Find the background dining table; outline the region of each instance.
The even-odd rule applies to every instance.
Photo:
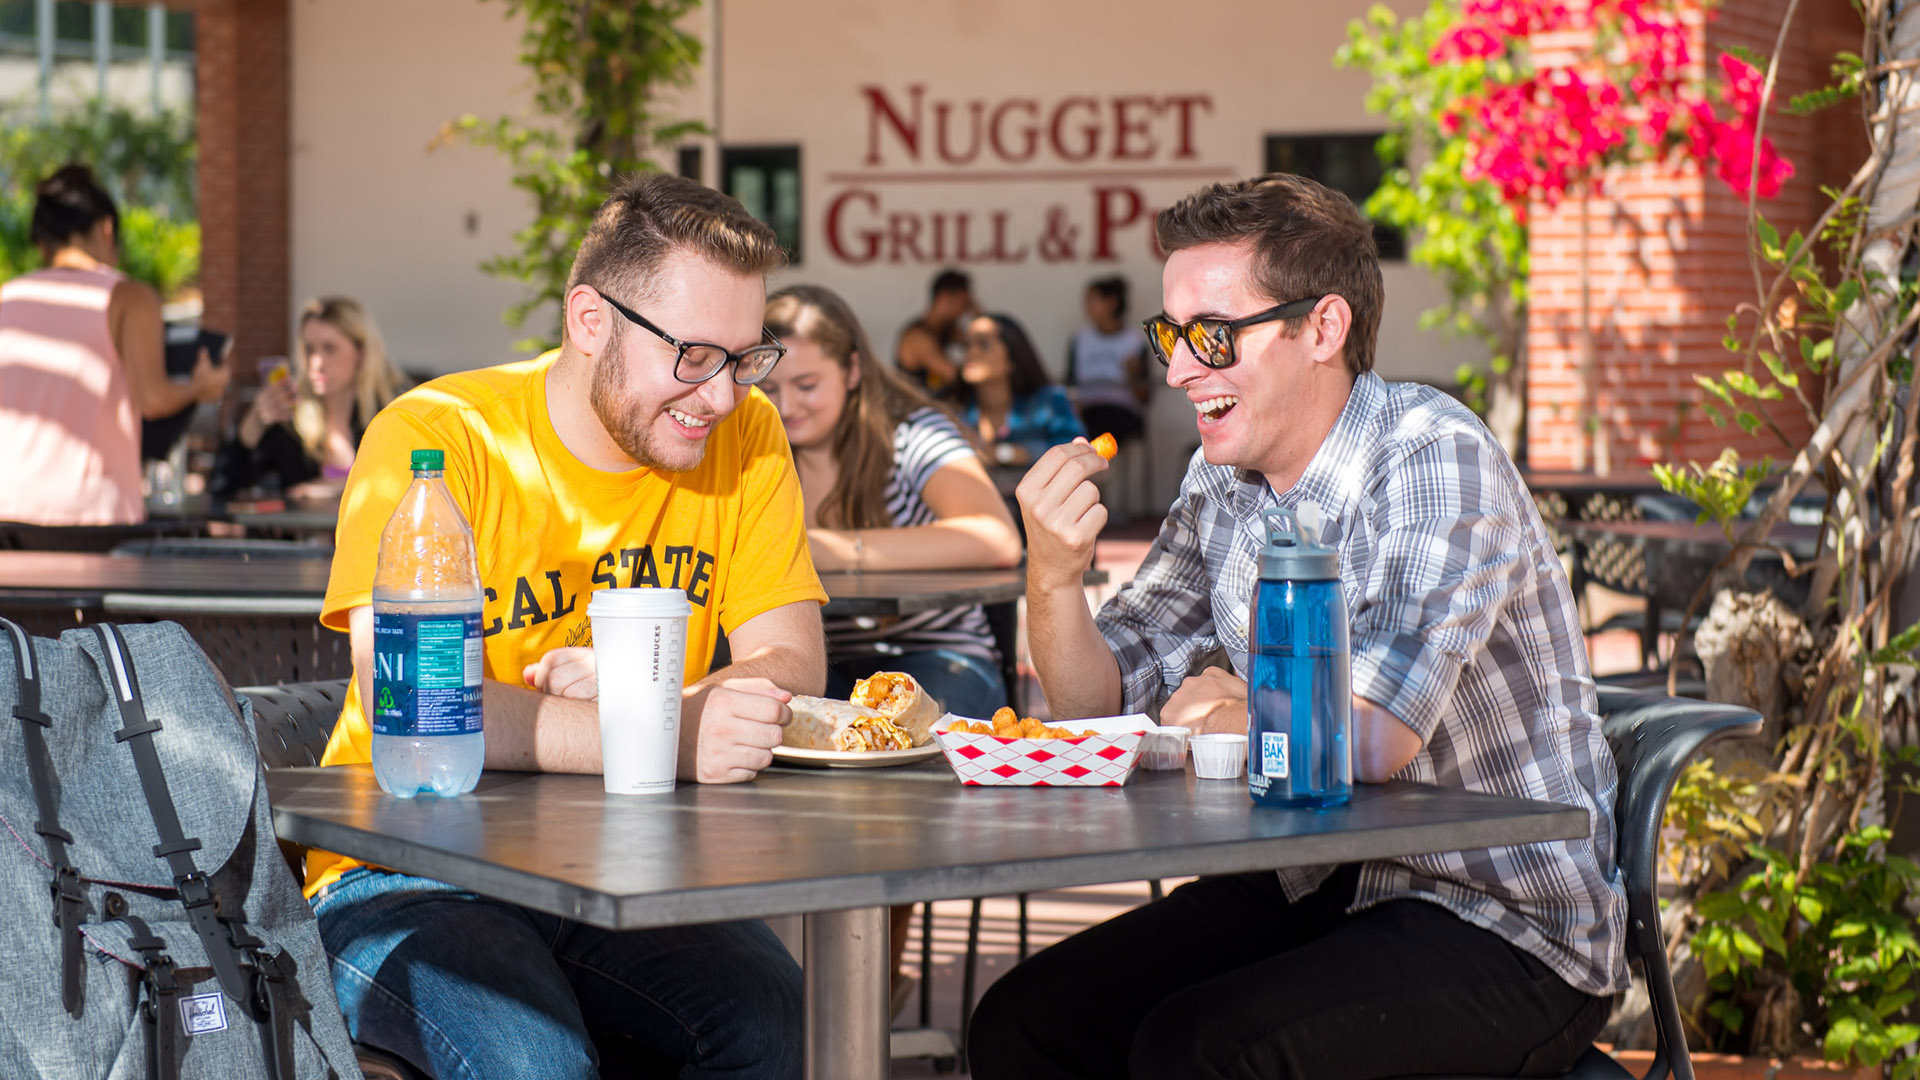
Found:
[[[167,597],[183,610],[244,611],[249,603],[269,601],[283,608],[297,601],[318,614],[331,566],[328,558],[218,559],[49,551],[0,551],[0,603],[31,603],[114,610],[109,596]],[[881,572],[830,572],[819,575],[829,597],[827,615],[897,615],[971,604],[989,604],[1017,600],[1025,594],[1025,567],[1001,569]],[[1105,584],[1109,575],[1097,568],[1086,575],[1086,585]]]

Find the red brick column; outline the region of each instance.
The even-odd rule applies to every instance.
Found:
[[[1747,253],[1745,203],[1718,178],[1684,165],[1634,167],[1606,177],[1603,194],[1585,202],[1595,369],[1590,383],[1580,370],[1580,201],[1532,208],[1528,367],[1528,462],[1533,469],[1599,468],[1628,473],[1661,461],[1710,461],[1730,445],[1751,461],[1770,455],[1778,463],[1791,455],[1765,427],[1754,437],[1732,425],[1717,427],[1698,409],[1705,396],[1693,376],[1719,376],[1740,363],[1721,343],[1728,315],[1757,296]],[[1825,204],[1819,184],[1841,184],[1864,155],[1856,104],[1848,103],[1809,118],[1777,112],[1767,120],[1767,133],[1796,169],[1793,180],[1760,210],[1783,233],[1810,226]],[[1825,82],[1834,48],[1858,48],[1859,21],[1843,3],[1803,3],[1782,59],[1778,101]],[[1704,55],[1717,73],[1719,53],[1734,45],[1771,55],[1786,0],[1751,0],[1721,7],[1704,29]],[[1776,402],[1770,413],[1789,439],[1802,441],[1811,430],[1797,401]],[[1592,411],[1595,427],[1590,453],[1580,429],[1583,396]],[[1742,335],[1754,325],[1750,315],[1742,321]]]
[[[204,0],[196,6],[196,104],[199,140],[199,209],[202,232],[201,284],[205,299],[205,326],[234,332],[239,379],[251,382],[253,358],[289,351],[289,247],[290,53],[288,0]]]

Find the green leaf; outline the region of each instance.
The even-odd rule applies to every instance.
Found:
[[[1869,663],[1876,666],[1912,662],[1912,655],[1916,649],[1920,649],[1920,621],[1894,636],[1887,645],[1873,652],[1869,658]]]
[[[1817,924],[1821,922],[1826,912],[1826,906],[1818,897],[1807,894],[1803,894],[1796,898],[1796,907],[1803,919],[1812,924]]]
[[[1761,421],[1759,417],[1752,413],[1743,410],[1737,412],[1735,416],[1736,423],[1750,436],[1757,434]]]

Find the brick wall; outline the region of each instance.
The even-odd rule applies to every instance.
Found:
[[[203,0],[193,6],[196,13],[200,210],[202,233],[201,281],[205,300],[205,325],[235,333],[236,382],[254,380],[253,358],[289,351],[289,70],[290,56],[288,0]]]
[[[1534,469],[1607,468],[1614,472],[1639,471],[1659,461],[1710,461],[1730,444],[1754,461],[1765,454],[1779,461],[1789,455],[1765,427],[1754,437],[1733,426],[1717,427],[1697,408],[1705,396],[1692,378],[1696,373],[1717,376],[1739,363],[1721,344],[1727,316],[1757,296],[1745,238],[1745,204],[1720,180],[1689,166],[1648,165],[1617,171],[1606,179],[1603,194],[1586,201],[1595,372],[1590,382],[1579,369],[1581,202],[1571,199],[1554,208],[1532,207],[1530,300],[1528,334],[1528,463]],[[1840,185],[1865,153],[1856,107],[1845,104],[1812,117],[1770,115],[1766,131],[1797,170],[1793,179],[1761,212],[1783,232],[1812,224],[1823,205],[1819,184]],[[1822,83],[1835,49],[1858,49],[1859,22],[1842,1],[1803,2],[1783,56],[1778,101]],[[1746,0],[1722,6],[1701,32],[1710,64],[1729,46],[1744,46],[1765,57],[1774,51],[1786,0]],[[1789,439],[1801,440],[1811,429],[1798,403],[1777,403],[1770,413]],[[1597,425],[1590,448],[1579,423],[1584,396]]]

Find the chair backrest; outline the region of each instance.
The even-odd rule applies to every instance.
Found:
[[[1700,749],[1722,738],[1758,735],[1763,724],[1759,712],[1730,705],[1670,697],[1602,685],[1598,691],[1605,735],[1614,755],[1620,778],[1615,810],[1617,857],[1628,901],[1627,952],[1629,960],[1639,959],[1648,987],[1657,1042],[1654,1060],[1644,1080],[1659,1080],[1670,1072],[1680,1080],[1694,1080],[1667,960],[1656,895],[1659,840],[1665,805],[1685,765]]]
[[[318,765],[339,715],[346,692],[347,679],[269,686],[242,687],[237,691],[251,700],[254,710],[259,755],[266,768],[274,768]]]

